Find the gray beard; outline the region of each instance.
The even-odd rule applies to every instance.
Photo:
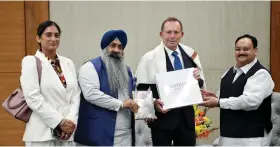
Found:
[[[128,87],[129,79],[127,67],[124,64],[123,57],[120,55],[118,55],[118,58],[115,58],[110,55],[112,54],[108,52],[107,49],[103,49],[107,51],[103,52],[102,59],[106,67],[108,78],[109,85],[111,93],[116,95],[116,94],[124,96],[124,98],[128,98]]]

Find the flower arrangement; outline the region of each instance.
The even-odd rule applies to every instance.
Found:
[[[198,108],[198,105],[194,105],[195,119],[195,127],[196,137],[199,139],[205,138],[209,136],[209,134],[215,130],[219,129],[217,128],[211,128],[211,125],[212,123],[210,119],[206,117],[206,114],[209,109],[208,107],[205,107],[203,111]]]

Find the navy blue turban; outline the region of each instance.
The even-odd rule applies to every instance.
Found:
[[[126,33],[122,30],[111,30],[107,32],[103,35],[101,42],[101,46],[102,50],[106,48],[111,42],[117,38],[118,38],[121,43],[123,48],[125,48],[127,43],[127,37]]]

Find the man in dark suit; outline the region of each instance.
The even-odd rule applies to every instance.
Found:
[[[203,88],[205,87],[203,74],[202,67],[199,60],[198,54],[191,48],[179,43],[184,34],[183,29],[181,22],[177,18],[173,17],[169,17],[162,23],[160,35],[162,39],[161,44],[154,49],[145,54],[140,61],[136,72],[137,84],[137,90],[146,90],[150,87],[153,93],[154,101],[154,107],[155,105],[157,119],[149,123],[149,127],[151,128],[152,135],[153,145],[158,146],[168,146],[172,145],[179,146],[194,146],[196,143],[195,127],[194,116],[194,111],[193,106],[187,106],[170,110],[166,110],[162,108],[163,103],[160,99],[156,86],[155,81],[155,73],[166,72],[188,68],[194,67],[195,69],[193,75],[198,81],[200,87]]]

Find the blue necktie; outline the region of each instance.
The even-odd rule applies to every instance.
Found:
[[[178,58],[178,53],[179,52],[175,51],[172,53],[172,57],[173,55],[175,57],[174,62],[174,70],[178,70],[182,69],[182,65],[179,57]]]

